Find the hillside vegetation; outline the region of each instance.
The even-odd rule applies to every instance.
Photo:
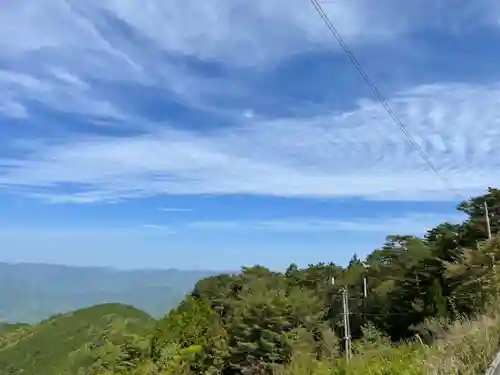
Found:
[[[258,266],[243,269],[239,274],[223,274],[202,279],[178,306],[157,322],[149,334],[139,335],[125,343],[110,343],[105,350],[82,356],[52,355],[56,363],[64,363],[74,357],[85,358],[72,367],[77,375],[186,375],[190,374],[307,375],[401,375],[419,375],[482,374],[500,347],[500,321],[498,291],[500,283],[500,239],[497,235],[500,227],[500,190],[489,189],[487,194],[462,203],[457,208],[467,216],[462,224],[443,223],[428,231],[423,238],[405,235],[389,235],[381,248],[375,250],[363,260],[355,256],[346,267],[320,263],[301,269],[292,264],[283,274]],[[31,336],[31,358],[49,342],[28,329],[6,349],[0,350],[0,359],[20,367],[23,350],[19,346]],[[353,340],[352,359],[346,362],[341,292],[345,287],[349,292],[350,325]],[[493,239],[488,239],[484,211],[484,201],[489,206]],[[63,342],[68,335],[62,331],[49,336]],[[42,358],[38,361],[48,369],[58,368]],[[72,350],[87,353],[91,352],[86,345]],[[367,297],[364,296],[363,279],[367,280]],[[84,324],[82,319],[71,324],[76,326]],[[92,332],[98,332],[103,327],[98,325]],[[29,361],[24,360],[21,366],[29,366]],[[78,332],[68,328],[72,335]]]
[[[54,316],[35,325],[10,325],[0,333],[0,374],[47,375],[60,375],[64,374],[73,375],[90,372],[94,368],[99,368],[101,361],[122,361],[117,350],[120,346],[132,343],[137,346],[151,329],[154,321],[148,314],[129,306],[117,304],[103,304],[62,315]]]

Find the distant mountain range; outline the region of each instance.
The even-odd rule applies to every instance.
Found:
[[[160,317],[182,300],[185,294],[191,291],[196,282],[200,279],[218,273],[209,271],[155,270],[135,270],[131,271],[92,267],[79,267],[38,264],[14,264],[0,263],[0,322],[36,322],[49,316],[103,303],[120,303],[137,307],[154,317]]]

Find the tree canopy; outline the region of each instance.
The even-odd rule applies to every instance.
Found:
[[[437,318],[452,321],[461,317],[481,313],[498,290],[498,279],[495,264],[500,258],[500,239],[497,235],[500,225],[500,190],[490,188],[485,195],[460,203],[457,208],[467,216],[462,223],[442,223],[427,231],[423,237],[407,235],[388,235],[385,242],[362,260],[355,255],[345,267],[332,263],[320,263],[301,268],[292,263],[284,272],[275,272],[261,266],[243,268],[239,273],[212,276],[200,280],[183,302],[158,321],[147,339],[147,349],[139,342],[120,343],[120,351],[115,356],[115,364],[107,367],[101,363],[100,368],[131,374],[273,374],[288,365],[299,352],[320,359],[338,355],[343,349],[342,289],[348,289],[351,333],[354,340],[367,340],[378,335],[394,342],[409,339],[419,332],[425,340],[434,340],[423,327],[428,318]],[[489,241],[485,223],[484,201],[490,209],[493,238]],[[364,280],[367,280],[367,296],[364,295]],[[3,356],[0,342],[0,360]]]

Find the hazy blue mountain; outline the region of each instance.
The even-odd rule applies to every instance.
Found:
[[[202,278],[216,273],[208,271],[155,270],[137,270],[129,271],[92,267],[78,267],[38,264],[9,264],[0,262],[0,321],[13,322],[36,322],[51,315],[103,303],[116,302],[131,305],[147,312],[154,317],[159,317],[182,300],[183,296],[192,289],[195,283]]]

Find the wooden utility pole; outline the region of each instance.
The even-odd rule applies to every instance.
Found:
[[[350,325],[348,299],[348,293],[347,288],[344,288],[342,294],[343,308],[344,324],[344,333],[345,351],[346,361],[349,361],[351,358],[351,344]]]
[[[487,229],[488,239],[491,240],[492,238],[491,228],[490,224],[490,220],[487,202],[485,200],[484,204],[485,214],[485,218]],[[492,252],[490,255],[492,259],[492,265],[495,269],[495,254]]]
[[[493,271],[494,283],[496,291],[496,298],[500,297],[499,296],[499,281],[498,277],[496,263],[495,254],[493,251],[488,255],[490,255],[492,264]],[[490,219],[487,202],[485,200],[484,204],[485,214],[485,218],[487,229],[488,239],[491,240],[492,238],[491,228],[490,223]]]
[[[485,216],[487,228],[488,238],[491,239],[492,237],[490,222],[490,220],[488,208],[487,202],[486,201],[484,202]]]
[[[344,343],[345,357],[347,362],[351,361],[352,355],[352,340],[350,326],[349,296],[347,287],[344,286],[342,289],[343,321],[344,335]],[[367,282],[367,278],[365,275],[363,278],[363,294],[366,299],[368,293]],[[336,282],[332,276],[331,280],[332,286]]]
[[[365,299],[367,296],[367,280],[366,276],[364,276],[363,280],[364,288],[363,287],[364,294]]]

